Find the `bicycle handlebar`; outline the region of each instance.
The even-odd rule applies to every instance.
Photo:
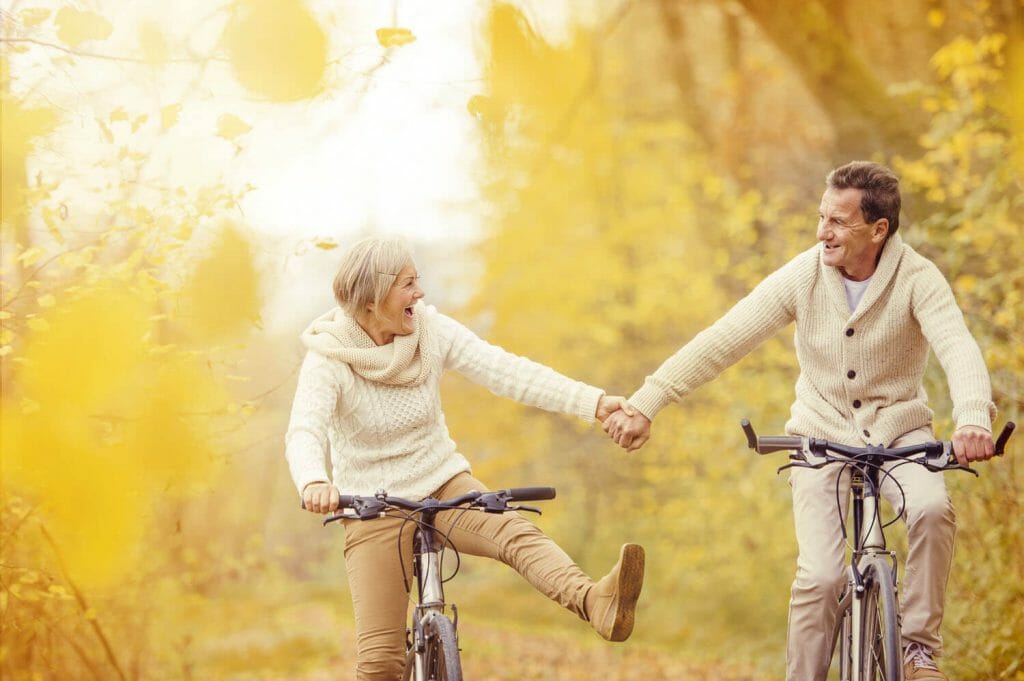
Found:
[[[830,442],[824,439],[795,436],[757,436],[749,420],[745,418],[740,421],[750,447],[761,455],[784,450],[792,450],[799,453],[790,456],[794,459],[800,460],[813,467],[819,467],[833,461],[845,461],[871,456],[888,459],[907,458],[916,454],[925,454],[922,465],[934,470],[974,470],[956,463],[951,441],[934,441],[896,448],[888,448],[877,446],[856,447]],[[1006,443],[1017,426],[1011,421],[1005,424],[994,445],[994,455],[1003,456]],[[829,456],[829,452],[844,455],[840,458]]]
[[[385,491],[380,491],[373,496],[341,495],[338,510],[351,509],[356,512],[354,516],[338,513],[324,520],[324,524],[343,518],[367,519],[380,516],[390,508],[397,508],[412,512],[435,512],[463,507],[476,508],[491,513],[501,513],[519,510],[541,513],[539,509],[523,506],[510,506],[509,502],[544,500],[554,499],[557,491],[552,487],[523,487],[503,489],[492,492],[473,491],[447,500],[441,500],[430,497],[417,501],[388,495]]]

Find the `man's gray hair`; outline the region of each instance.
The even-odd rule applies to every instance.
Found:
[[[343,258],[333,284],[334,297],[342,309],[353,318],[365,311],[372,302],[375,306],[375,313],[379,313],[380,305],[387,295],[401,270],[413,261],[411,248],[405,240],[400,238],[366,238],[351,246]]]
[[[853,161],[831,171],[826,178],[828,188],[837,189],[853,188],[862,190],[861,208],[865,221],[870,224],[885,217],[888,221],[887,238],[896,232],[899,226],[899,219],[901,207],[901,197],[899,187],[899,179],[891,169],[878,163],[863,161]]]

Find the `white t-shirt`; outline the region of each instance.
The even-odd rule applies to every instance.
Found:
[[[849,310],[852,314],[856,310],[871,280],[871,276],[862,281],[854,281],[844,277],[843,279]]]

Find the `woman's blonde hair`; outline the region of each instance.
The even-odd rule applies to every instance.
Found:
[[[390,290],[401,270],[413,261],[411,248],[403,238],[367,238],[356,243],[345,254],[333,283],[334,296],[340,307],[350,316],[354,318],[365,310],[373,302],[375,314],[379,314],[380,305]]]

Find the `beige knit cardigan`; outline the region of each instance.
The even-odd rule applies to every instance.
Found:
[[[953,417],[957,428],[969,425],[990,429],[995,415],[988,373],[980,349],[968,330],[948,283],[934,264],[903,243],[898,234],[888,239],[876,270],[858,308],[850,314],[839,269],[822,264],[820,244],[810,248],[767,277],[712,326],[697,335],[657,369],[629,401],[651,420],[670,402],[676,402],[714,378],[788,323],[796,321],[796,348],[800,371],[786,432],[851,444],[890,444],[902,434],[931,424],[933,416],[922,383],[930,345],[945,371],[953,403]]]

